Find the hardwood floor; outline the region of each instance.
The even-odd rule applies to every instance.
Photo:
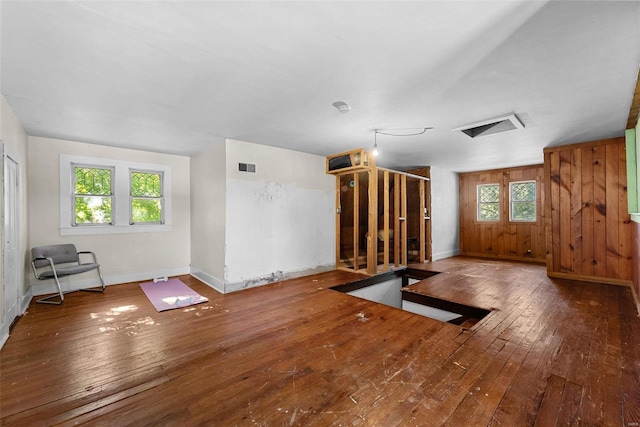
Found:
[[[0,422],[4,425],[248,425],[485,426],[571,425],[640,426],[640,323],[629,288],[546,278],[545,266],[456,257],[417,267],[442,273],[412,285],[412,291],[494,311],[468,330],[328,289],[364,277],[337,270],[225,295],[220,294],[188,275],[179,278],[210,301],[196,306],[157,313],[136,283],[108,287],[104,294],[70,293],[62,306],[31,305],[0,352]]]

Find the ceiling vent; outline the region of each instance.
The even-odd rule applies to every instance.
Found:
[[[501,133],[524,128],[524,126],[516,116],[513,114],[511,115],[505,116],[479,122],[454,129],[454,131],[460,131],[473,138]]]

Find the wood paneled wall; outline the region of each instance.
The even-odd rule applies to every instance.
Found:
[[[545,165],[545,183],[548,196],[546,205],[547,265],[548,275],[617,284],[630,284],[632,277],[632,238],[633,232],[627,209],[626,159],[624,138],[616,138],[544,149]]]
[[[543,165],[535,165],[505,169],[460,174],[460,248],[463,255],[545,262],[544,207]],[[537,191],[536,201],[537,221],[533,223],[509,222],[509,182],[535,180]],[[501,198],[500,213],[500,221],[494,222],[477,222],[477,185],[496,183],[500,185]]]

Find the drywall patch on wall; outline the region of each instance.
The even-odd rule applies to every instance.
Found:
[[[265,182],[259,192],[256,194],[257,200],[264,202],[287,202],[291,195],[295,190],[294,185],[290,184],[286,184],[273,182]]]
[[[267,276],[276,271],[294,271],[334,263],[334,234],[333,191],[303,188],[298,187],[296,183],[282,183],[233,179],[227,179],[227,216],[226,231],[227,241],[225,282],[230,283],[242,282]]]

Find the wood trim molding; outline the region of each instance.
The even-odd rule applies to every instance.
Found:
[[[530,168],[541,167],[543,166],[543,163],[535,163],[537,164],[519,166],[506,168],[502,168],[487,170],[468,172],[462,172],[457,175],[464,176],[483,175],[493,173],[508,173],[512,171],[516,171]]]
[[[579,143],[572,144],[547,147],[543,149],[543,153],[558,152],[558,151],[569,150],[576,148],[585,148],[595,146],[599,146],[603,145],[621,143],[619,142],[624,141],[624,136],[619,137],[609,138],[600,140],[590,141]]]
[[[617,279],[602,277],[580,275],[576,275],[564,273],[552,272],[547,272],[548,277],[562,279],[579,281],[583,281],[602,284],[624,286],[631,287],[632,289],[632,284],[630,280]]]
[[[638,122],[638,119],[640,115],[640,69],[637,77],[636,84],[632,100],[628,119],[626,129],[630,129],[635,128]]]

